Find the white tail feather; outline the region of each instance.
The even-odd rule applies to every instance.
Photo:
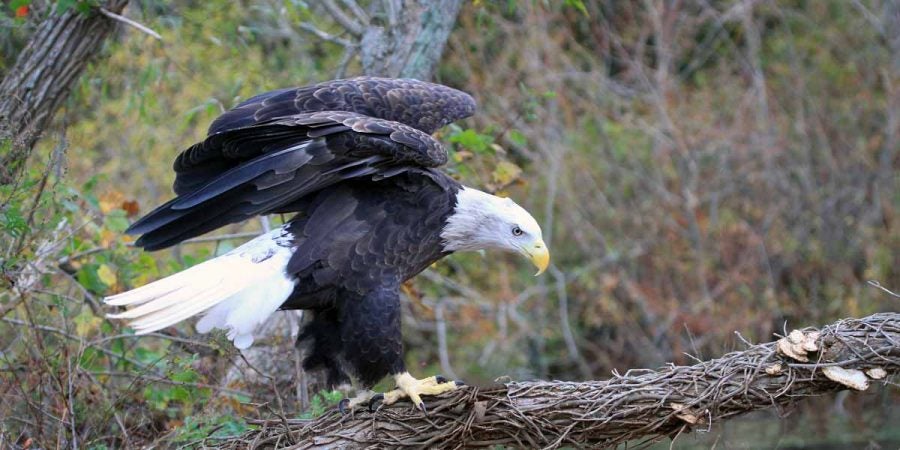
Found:
[[[197,325],[197,331],[204,333],[214,328],[228,329],[228,336],[238,348],[247,348],[253,341],[252,330],[280,307],[293,290],[295,281],[284,272],[293,250],[288,246],[291,237],[282,227],[256,238],[224,255],[210,260],[168,277],[129,291],[105,298],[106,304],[133,307],[127,311],[107,316],[114,319],[127,319],[137,334],[147,334],[207,311]]]

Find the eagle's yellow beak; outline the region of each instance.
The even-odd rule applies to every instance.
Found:
[[[533,263],[538,269],[538,271],[535,276],[542,274],[547,268],[549,264],[550,258],[549,250],[543,240],[539,240],[530,247],[525,250]]]

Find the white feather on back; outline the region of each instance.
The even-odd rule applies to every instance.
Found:
[[[235,346],[242,349],[250,346],[253,341],[252,331],[280,307],[293,291],[296,282],[284,272],[293,250],[289,245],[291,236],[281,227],[258,237],[223,255],[199,264],[176,274],[135,289],[105,298],[106,304],[134,307],[124,312],[107,316],[114,319],[127,319],[138,335],[150,333],[207,311],[196,327],[198,332],[205,333],[214,328],[226,329]]]

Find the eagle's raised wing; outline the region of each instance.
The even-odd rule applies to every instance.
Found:
[[[326,111],[345,111],[406,124],[429,134],[454,121],[473,115],[476,103],[468,94],[446,86],[412,79],[400,79],[369,77],[358,77],[353,79],[333,80],[310,86],[272,91],[252,97],[218,117],[210,126],[209,135],[252,125],[273,119],[307,112]]]
[[[127,232],[143,235],[135,244],[149,250],[164,248],[220,227],[260,214],[291,211],[291,204],[311,193],[345,180],[367,176],[387,176],[411,166],[436,167],[447,162],[446,151],[430,134],[436,128],[474,112],[474,101],[466,94],[444,86],[412,80],[363,79],[341,80],[311,87],[279,91],[255,97],[223,115],[212,124],[209,138],[180,153],[175,163],[176,179],[174,188],[178,196],[134,223]],[[316,108],[339,108],[335,110],[308,111]]]

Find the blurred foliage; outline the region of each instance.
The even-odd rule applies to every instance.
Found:
[[[404,321],[408,366],[420,374],[445,373],[479,384],[500,377],[574,379],[605,376],[610,370],[688,363],[742,346],[734,331],[752,341],[764,341],[785,329],[896,308],[896,302],[864,283],[872,278],[896,290],[900,285],[900,182],[898,54],[886,37],[888,1],[822,2],[668,2],[466,2],[435,79],[475,94],[481,108],[475,117],[438,132],[452,154],[448,171],[467,184],[513,197],[538,217],[553,254],[554,270],[535,280],[528,265],[515,256],[491,253],[453,255],[407,285]],[[309,408],[300,412],[293,385],[235,383],[223,375],[241,358],[222,335],[196,336],[188,323],[142,339],[108,319],[98,299],[173,273],[237,245],[240,241],[185,245],[152,255],[133,250],[122,232],[129,222],[171,196],[171,162],[180,150],[202,138],[211,119],[254,93],[333,78],[341,62],[341,49],[294,26],[308,20],[332,34],[340,29],[303,1],[197,2],[134,2],[125,13],[163,35],[162,42],[126,27],[82,78],[18,184],[0,187],[0,441],[45,448],[73,440],[87,448],[191,445],[207,437],[239,433],[243,416],[282,414],[311,417],[334,405],[341,393],[311,394]],[[7,1],[0,16],[0,74],[11,65],[44,8],[16,18],[17,5]],[[890,404],[897,395],[849,397],[840,406],[853,412]],[[568,318],[576,351],[566,344],[562,320]],[[223,232],[259,230],[254,220]],[[352,61],[347,74],[359,74]]]
[[[324,390],[315,394],[311,400],[309,408],[300,415],[300,418],[311,419],[319,416],[324,413],[327,409],[336,407],[341,400],[345,398],[345,393],[338,391],[324,391]]]

